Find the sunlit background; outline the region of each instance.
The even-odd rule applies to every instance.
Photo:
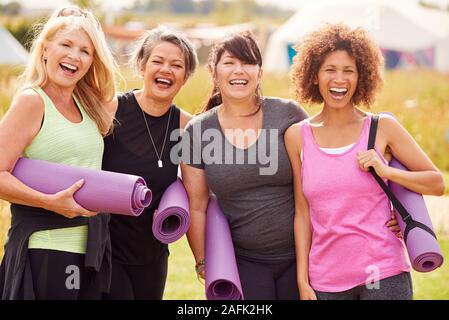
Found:
[[[201,66],[181,91],[175,101],[179,106],[193,114],[201,108],[211,88],[209,76],[204,66],[210,49],[214,42],[231,32],[249,30],[255,34],[264,57],[263,94],[294,98],[288,72],[295,53],[293,46],[300,41],[302,35],[326,22],[344,22],[354,27],[360,26],[368,30],[380,47],[385,59],[385,85],[372,109],[376,112],[385,111],[393,112],[445,175],[447,189],[445,197],[425,197],[427,205],[445,257],[449,260],[449,0],[398,0],[394,1],[374,0],[195,0],[124,0],[120,1],[96,0],[75,1],[53,0],[23,0],[19,1],[0,1],[0,118],[5,113],[18,86],[17,77],[21,72],[27,57],[33,34],[32,29],[37,23],[42,23],[56,7],[72,3],[91,9],[100,20],[109,44],[121,66],[121,70],[125,81],[118,83],[121,91],[141,86],[139,79],[126,67],[127,54],[131,49],[136,38],[146,30],[162,24],[181,30],[191,39],[197,50]],[[170,247],[169,275],[164,299],[204,299],[204,286],[196,279],[193,259],[184,237]],[[449,299],[449,267],[447,262],[442,268],[428,274],[413,273],[416,299]],[[10,219],[8,204],[0,200],[0,258]],[[318,110],[318,106],[304,106],[311,115]]]

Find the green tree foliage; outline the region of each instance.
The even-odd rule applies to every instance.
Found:
[[[176,14],[194,13],[195,10],[193,1],[191,0],[169,0],[170,6],[170,11]]]
[[[0,4],[0,14],[3,15],[12,16],[16,16],[20,14],[22,7],[20,3],[16,2],[9,2],[11,3],[4,4]]]
[[[191,14],[210,15],[216,23],[221,25],[225,24],[246,22],[251,20],[256,16],[264,16],[272,18],[286,18],[292,15],[290,11],[283,10],[273,5],[260,5],[254,0],[192,0],[135,0],[131,10],[137,13],[141,13],[145,11],[160,12],[176,14]]]
[[[100,8],[99,7],[99,3],[95,0],[70,0],[71,3],[81,8],[91,9],[91,10]]]
[[[37,21],[34,19],[21,17],[21,18],[16,17],[14,18],[5,19],[4,26],[28,51],[31,45],[31,40],[33,36],[33,27]]]

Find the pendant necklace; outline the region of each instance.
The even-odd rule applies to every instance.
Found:
[[[155,152],[158,159],[157,163],[159,168],[163,168],[163,164],[162,160],[161,160],[165,145],[171,116],[172,110],[172,106],[170,106],[170,109],[167,124],[164,139],[162,146],[162,147],[160,155],[157,150],[152,136],[147,122],[145,114],[142,108],[140,108],[142,112],[143,117],[146,125],[147,130],[153,146]]]

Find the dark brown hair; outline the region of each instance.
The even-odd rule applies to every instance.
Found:
[[[262,57],[257,44],[251,32],[247,31],[244,32],[231,34],[223,40],[215,44],[209,55],[208,63],[208,67],[211,74],[215,74],[216,66],[225,52],[228,52],[241,61],[245,63],[262,66]],[[211,109],[221,104],[222,100],[221,94],[218,88],[214,86],[213,90],[208,99],[201,113]],[[260,89],[256,93],[256,103],[260,105],[261,98]]]
[[[302,103],[323,103],[323,98],[319,91],[318,85],[314,84],[314,79],[316,79],[319,69],[328,54],[340,50],[346,51],[348,55],[355,59],[358,73],[358,81],[356,90],[352,98],[352,102],[356,105],[362,104],[369,107],[374,101],[377,92],[383,84],[382,72],[383,62],[383,58],[379,48],[366,31],[361,28],[352,29],[344,24],[340,23],[338,24],[330,24],[316,31],[310,33],[305,36],[300,44],[295,47],[297,54],[294,59],[292,70],[292,78],[295,88],[297,99]]]

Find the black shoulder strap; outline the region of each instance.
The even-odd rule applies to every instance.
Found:
[[[413,219],[407,210],[388,187],[385,183],[382,178],[378,176],[373,167],[370,167],[369,170],[388,197],[406,225],[404,233],[404,240],[406,243],[409,232],[414,228],[418,227],[426,231],[436,238],[436,236],[432,229],[424,224]],[[371,122],[369,134],[368,145],[368,150],[374,148],[377,131],[379,116],[374,114],[371,118]]]

